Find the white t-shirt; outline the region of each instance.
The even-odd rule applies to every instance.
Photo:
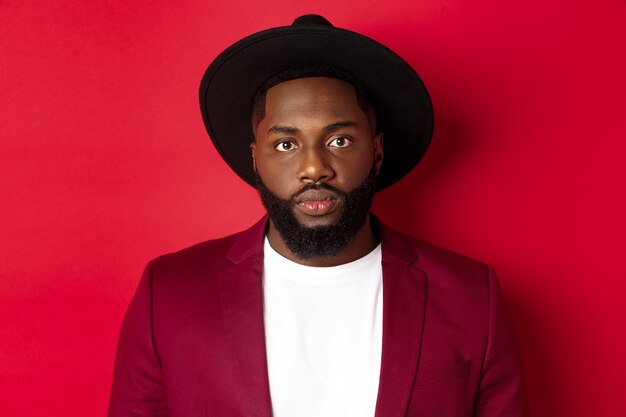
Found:
[[[313,267],[301,265],[281,256],[271,246],[266,238],[264,248],[263,286],[264,290],[264,316],[270,391],[274,417],[374,417],[379,382],[382,340],[382,273],[380,245],[364,257],[347,264],[331,267]]]

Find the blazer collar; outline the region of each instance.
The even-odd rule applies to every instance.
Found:
[[[233,236],[233,243],[227,252],[226,257],[232,264],[237,264],[247,259],[248,258],[263,255],[263,244],[268,224],[268,216],[264,215],[262,218],[249,228]]]
[[[383,296],[383,333],[381,367],[375,417],[404,417],[407,408],[419,360],[426,296],[426,275],[416,264],[418,256],[409,237],[386,227],[372,214],[372,223],[382,242]],[[263,260],[263,242],[269,218],[265,216],[249,229],[237,235],[226,255],[230,265],[219,278],[220,292],[227,334],[240,377],[241,393],[248,415],[259,417],[271,417],[271,411],[263,316],[263,293],[262,282]]]
[[[263,241],[268,217],[263,217],[260,221],[247,230],[235,235],[231,246],[227,251],[222,269],[218,271],[217,276],[220,298],[224,320],[226,337],[233,360],[236,377],[239,381],[239,396],[246,415],[253,417],[271,417],[271,407],[263,315],[263,288],[262,284],[263,262]]]
[[[375,417],[398,417],[405,416],[411,394],[420,356],[426,297],[426,274],[417,265],[418,254],[410,237],[387,227],[374,217],[373,225],[377,225],[382,245],[383,295],[383,331],[381,367]]]

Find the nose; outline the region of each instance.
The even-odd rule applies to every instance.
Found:
[[[328,157],[322,149],[310,148],[301,153],[300,167],[298,173],[298,179],[304,183],[313,183],[327,181],[333,178],[335,174]]]

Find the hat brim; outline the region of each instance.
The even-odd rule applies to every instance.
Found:
[[[339,67],[350,72],[364,84],[376,102],[378,119],[384,130],[384,160],[377,182],[377,190],[381,190],[395,183],[411,171],[423,156],[431,140],[434,124],[432,103],[423,83],[415,71],[399,56],[383,45],[365,36],[343,29],[327,26],[316,25],[312,26],[287,26],[267,30],[253,34],[237,42],[223,52],[214,60],[205,73],[200,86],[200,104],[205,127],[218,152],[229,166],[246,182],[255,187],[254,173],[250,145],[254,140],[251,118],[251,108],[254,95],[261,84],[284,69],[312,62],[319,64]]]

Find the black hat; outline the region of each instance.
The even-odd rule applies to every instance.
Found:
[[[265,81],[284,70],[310,63],[341,68],[356,77],[366,88],[376,102],[377,116],[384,130],[384,160],[377,182],[377,191],[393,184],[410,172],[424,154],[431,140],[434,124],[432,104],[425,86],[415,71],[399,56],[383,45],[365,36],[347,30],[334,27],[322,16],[306,15],[297,18],[292,25],[265,30],[251,35],[235,43],[220,54],[207,69],[200,85],[200,104],[205,127],[217,150],[230,167],[245,181],[254,186],[255,182],[250,146],[254,139],[251,118],[252,101],[258,89]]]

